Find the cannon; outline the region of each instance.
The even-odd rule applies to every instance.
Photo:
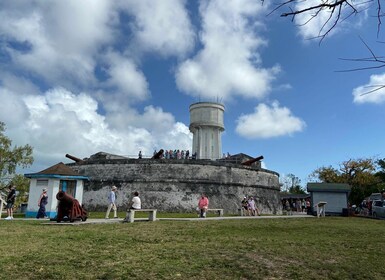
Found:
[[[161,149],[154,155],[153,155],[152,159],[159,159],[163,157],[164,150],[162,149]]]
[[[263,156],[259,156],[259,157],[254,158],[241,163],[241,165],[250,166],[255,162],[262,160],[264,158]]]
[[[66,154],[65,156],[70,159],[76,162],[76,163],[80,163],[84,161],[83,160],[69,154]]]
[[[83,208],[78,201],[70,195],[65,193],[64,191],[59,191],[56,196],[56,199],[59,201],[58,206],[57,218],[56,220],[58,223],[64,220],[66,216],[70,222],[74,222],[76,220],[86,221],[88,217],[87,212]]]

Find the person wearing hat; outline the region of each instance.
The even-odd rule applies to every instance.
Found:
[[[7,210],[7,214],[8,216],[4,219],[7,220],[13,220],[13,208],[15,201],[16,194],[16,190],[14,185],[10,185],[9,187],[9,191],[8,193],[6,202],[7,202],[6,208]]]
[[[117,215],[116,199],[116,195],[115,193],[117,189],[117,187],[116,186],[112,186],[111,190],[108,196],[109,205],[107,210],[105,218],[108,219],[109,219],[109,216],[111,209],[114,211],[114,218],[118,218]]]
[[[46,211],[46,206],[48,202],[48,198],[47,189],[45,188],[43,188],[40,196],[38,202],[39,209],[36,218],[38,219],[43,218],[47,218]]]

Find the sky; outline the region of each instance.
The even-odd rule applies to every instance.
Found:
[[[145,156],[151,156],[155,149],[192,149],[192,135],[189,131],[189,105],[198,102],[219,102],[225,105],[225,130],[222,135],[222,151],[231,154],[244,153],[254,157],[264,155],[263,167],[279,173],[282,179],[288,174],[296,175],[305,187],[313,170],[323,166],[335,166],[352,158],[384,158],[385,128],[385,88],[366,95],[371,86],[385,85],[385,70],[381,68],[358,71],[346,71],[375,65],[351,60],[371,56],[371,51],[380,57],[383,34],[381,29],[377,38],[376,8],[363,9],[358,15],[348,18],[338,25],[321,41],[313,38],[319,35],[328,14],[322,13],[315,19],[308,21],[310,14],[299,15],[294,19],[279,16],[287,7],[273,12],[278,2],[247,0],[202,0],[198,1],[170,0],[155,1],[143,0],[23,1],[5,0],[0,2],[0,120],[6,124],[5,134],[12,139],[13,145],[31,145],[34,150],[34,165],[20,172],[29,173],[38,172],[59,162],[71,162],[64,154],[84,158],[101,151],[136,158],[140,149]]]

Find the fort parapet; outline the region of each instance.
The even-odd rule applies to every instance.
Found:
[[[117,205],[120,210],[126,209],[128,201],[134,191],[139,191],[144,208],[155,208],[161,211],[178,212],[191,212],[196,209],[198,200],[201,193],[206,193],[210,201],[210,208],[223,208],[226,213],[237,214],[240,207],[240,202],[246,194],[255,197],[258,208],[265,214],[277,214],[281,213],[279,194],[279,173],[261,168],[210,160],[186,160],[148,159],[100,158],[91,159],[92,157],[81,162],[68,164],[73,169],[90,179],[84,186],[83,204],[87,210],[96,211],[106,211],[108,194],[112,185],[118,186],[117,199]]]

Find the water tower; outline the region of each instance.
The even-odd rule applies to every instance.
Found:
[[[221,134],[224,130],[224,105],[212,102],[198,102],[190,105],[190,124],[189,129],[193,134],[192,154],[196,153],[197,159],[208,159],[215,160],[222,157],[222,151]]]

